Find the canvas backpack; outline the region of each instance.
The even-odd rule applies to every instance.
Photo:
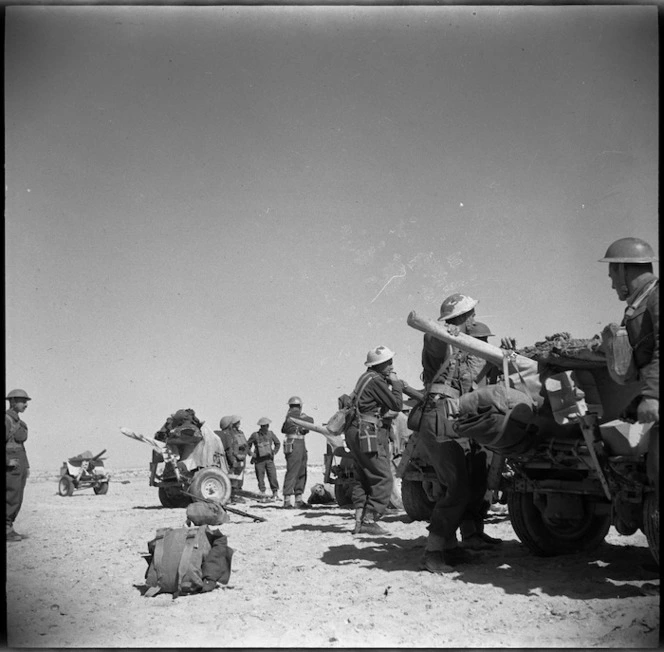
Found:
[[[219,533],[214,533],[205,525],[195,527],[165,528],[157,530],[155,538],[148,542],[148,567],[145,578],[148,588],[144,597],[152,597],[160,593],[171,593],[175,599],[181,595],[186,595],[202,592],[204,585],[204,578],[208,579],[204,571],[204,565],[214,545],[217,553],[214,576],[209,578],[226,584],[230,576],[230,564],[233,551],[226,544],[227,538]]]
[[[351,420],[358,412],[358,407],[359,399],[371,380],[376,377],[376,373],[371,371],[366,371],[358,380],[354,389],[350,395],[346,394],[339,397],[338,402],[339,410],[329,418],[326,424],[327,430],[332,434],[339,435],[345,431],[349,425]]]

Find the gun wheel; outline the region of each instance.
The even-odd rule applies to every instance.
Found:
[[[102,495],[107,494],[109,486],[109,482],[104,482],[94,487],[94,493],[97,495]]]
[[[159,487],[158,493],[160,501],[163,507],[170,508],[179,508],[186,507],[191,501],[189,497],[184,494],[176,487]]]
[[[352,497],[352,484],[339,482],[334,485],[334,489],[335,499],[338,506],[342,507],[353,506]]]
[[[198,498],[205,499],[212,499],[219,502],[224,505],[230,500],[231,492],[232,488],[230,479],[227,474],[217,467],[202,469],[195,474],[190,486],[189,492]]]
[[[73,480],[70,476],[66,475],[62,475],[59,481],[58,488],[58,492],[60,496],[72,496],[75,488]]]
[[[611,526],[611,513],[596,513],[592,503],[586,500],[583,505],[584,511],[583,517],[553,521],[546,518],[535,503],[533,493],[510,492],[508,499],[508,507],[510,519],[514,531],[523,544],[534,554],[540,556],[552,556],[591,551],[603,542]]]

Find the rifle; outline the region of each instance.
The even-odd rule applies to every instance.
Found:
[[[181,490],[182,493],[191,497],[197,500],[214,504],[219,504],[222,508],[228,512],[232,513],[249,518],[253,519],[254,522],[265,522],[267,519],[258,516],[252,515],[248,513],[241,510],[222,505],[218,500],[196,496],[193,494],[184,490]]]

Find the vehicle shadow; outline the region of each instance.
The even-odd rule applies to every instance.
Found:
[[[475,563],[456,566],[453,572],[442,576],[464,583],[490,586],[502,589],[507,594],[562,596],[581,600],[627,598],[645,595],[639,586],[643,583],[659,582],[659,573],[651,570],[652,564],[650,553],[646,548],[617,546],[605,542],[592,553],[569,555],[554,557],[538,557],[530,553],[520,542],[506,541],[494,550],[474,553]],[[408,540],[391,537],[363,537],[357,539],[363,543],[360,548],[354,543],[332,546],[323,554],[321,561],[326,564],[343,566],[351,563],[366,562],[370,568],[378,568],[385,571],[417,571],[424,551],[425,537]]]

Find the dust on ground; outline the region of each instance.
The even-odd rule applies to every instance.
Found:
[[[625,538],[612,528],[604,544],[591,554],[548,558],[535,557],[517,540],[506,514],[490,513],[486,531],[505,540],[498,550],[478,553],[478,561],[446,576],[417,571],[427,535],[426,522],[411,522],[404,512],[390,514],[381,521],[391,536],[352,537],[353,511],[332,505],[303,510],[283,510],[278,503],[262,504],[253,499],[235,507],[268,519],[261,523],[235,514],[222,528],[235,552],[229,584],[210,593],[172,599],[171,595],[143,598],[147,544],[158,528],[183,526],[185,510],[162,508],[155,488],[148,486],[147,469],[112,471],[109,494],[96,496],[91,489],[76,491],[72,497],[57,496],[57,474],[32,472],[16,529],[30,538],[7,546],[8,647],[330,647],[657,647],[659,639],[659,579],[642,532]],[[322,468],[310,466],[308,488],[322,480]],[[257,492],[256,480],[250,469],[243,488]]]

